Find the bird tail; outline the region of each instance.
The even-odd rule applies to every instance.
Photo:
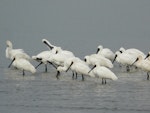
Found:
[[[33,73],[33,75],[36,71],[35,67],[34,66],[30,68],[31,73]]]
[[[118,78],[114,73],[114,76],[112,76],[112,80],[115,80],[113,81],[118,80]]]

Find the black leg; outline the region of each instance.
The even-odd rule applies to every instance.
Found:
[[[82,73],[82,81],[84,81],[84,75]]]
[[[72,70],[72,78],[74,81],[74,72]]]
[[[77,73],[74,74],[76,74],[76,78],[74,79],[77,79]]]
[[[56,78],[59,79],[60,73],[58,70],[57,73]]]
[[[38,67],[43,63],[41,62],[35,67],[37,70],[37,66]]]
[[[106,78],[105,80],[105,85],[106,83]]]
[[[147,80],[149,80],[149,73],[147,71]]]
[[[45,64],[45,72],[47,72],[47,64]]]
[[[130,67],[128,66],[126,66],[126,71],[129,72],[130,71]]]
[[[24,69],[23,71],[23,77],[25,74]]]
[[[119,67],[122,68],[122,65],[120,64],[119,63]]]

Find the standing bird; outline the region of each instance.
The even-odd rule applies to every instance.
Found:
[[[42,64],[46,65],[45,66],[45,72],[47,72],[47,64],[49,63],[50,64],[55,68],[57,67],[52,63],[49,61],[47,60],[54,55],[51,51],[42,51],[42,52],[36,55],[37,56],[32,56],[32,59],[38,61],[36,62],[41,62],[35,67],[37,70],[37,66],[38,67]]]
[[[84,61],[89,65],[90,65],[94,66],[96,63],[102,66],[108,67],[109,68],[113,68],[113,65],[111,61],[103,56],[101,55],[93,54],[89,56],[86,56],[84,57]]]
[[[88,73],[90,73],[92,71],[95,77],[100,78],[102,78],[102,84],[106,84],[106,79],[117,80],[118,79],[116,75],[110,70],[107,68],[103,66],[99,66],[97,63]]]
[[[92,75],[88,73],[90,70],[89,66],[83,61],[80,59],[76,57],[72,58],[68,59],[69,60],[65,63],[64,67],[60,68],[59,66],[58,71],[66,71],[66,72],[70,69],[74,72],[78,73],[76,74],[81,74],[82,76],[82,81],[84,81],[84,75],[91,76],[92,78]]]
[[[64,50],[60,47],[55,46],[51,44],[48,40],[44,39],[42,39],[42,42],[47,45],[47,47],[51,50],[53,50],[51,51],[55,54],[60,53],[64,55],[71,56],[69,57],[74,57],[75,56],[71,51],[65,50]]]
[[[150,61],[147,59],[143,59],[143,57],[142,56],[138,56],[136,60],[134,61],[132,65],[134,65],[141,69],[142,69],[142,70],[147,72],[147,80],[149,80],[150,64]]]
[[[34,74],[36,71],[35,67],[27,60],[16,56],[14,59],[14,62],[13,63],[16,68],[20,70],[22,70],[23,74],[22,72],[23,76],[25,75],[25,71],[28,71]]]
[[[115,55],[109,48],[103,48],[102,44],[101,46],[100,44],[97,48],[97,52],[96,53],[101,55],[107,58],[112,61],[114,59]]]
[[[47,45],[47,47],[51,50],[54,55],[53,55],[50,57],[49,57],[48,61],[53,63],[59,66],[64,66],[64,64],[66,61],[67,60],[70,58],[71,58],[76,56],[70,51],[64,50],[60,47],[55,46],[51,44],[48,40],[44,39],[42,39],[42,42]]]
[[[66,56],[61,54],[54,54],[54,55],[50,57],[50,58],[46,61],[51,62],[56,65],[59,66],[64,66],[64,63],[69,57]]]
[[[130,54],[126,52],[120,53],[122,52],[118,51],[115,53],[115,59],[114,57],[113,64],[115,60],[120,64],[124,66],[126,66],[127,73],[128,72],[130,71],[130,66],[132,65],[133,61],[135,61],[137,57],[132,54]]]
[[[56,78],[57,76],[57,79],[60,74],[60,72],[66,71],[66,72],[70,69],[71,65],[70,67],[72,61],[74,60],[75,61],[81,61],[81,59],[77,57],[71,57],[64,60],[66,61],[62,64],[64,65],[59,65],[57,69],[57,73]],[[76,78],[75,79],[77,79],[77,72],[76,72],[72,70],[72,75],[73,73],[72,78],[73,80],[74,78],[74,75],[76,75]]]
[[[118,50],[122,53],[126,52],[126,53],[136,56],[134,57],[143,56],[141,57],[145,58],[145,54],[141,51],[137,49],[133,48],[127,49],[126,50],[122,47]]]
[[[10,67],[13,63],[15,59],[14,59],[16,56],[20,58],[25,58],[23,59],[29,60],[30,58],[30,56],[26,53],[25,53],[23,49],[13,49],[13,46],[11,41],[7,40],[6,43],[7,46],[6,51],[6,58],[7,58],[11,60],[12,60],[9,66],[7,67],[10,68]]]

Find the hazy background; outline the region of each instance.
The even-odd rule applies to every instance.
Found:
[[[116,81],[109,81],[108,79],[107,85],[101,85],[101,80],[93,78],[85,77],[85,81],[81,83],[81,76],[79,75],[78,80],[72,80],[71,76],[71,72],[60,74],[66,76],[60,76],[60,80],[56,80],[56,70],[52,67],[48,67],[48,73],[44,73],[44,65],[39,67],[36,74],[26,73],[26,76],[22,77],[22,72],[14,69],[8,69],[7,67],[10,62],[11,61],[5,58],[6,40],[11,40],[14,45],[14,48],[22,48],[31,56],[36,54],[44,50],[48,50],[44,44],[40,41],[44,38],[48,39],[53,44],[73,52],[77,56],[81,58],[90,54],[95,53],[98,45],[102,45],[111,49],[115,52],[117,50],[122,46],[125,48],[129,48],[133,47],[142,50],[146,55],[150,48],[150,0],[0,0],[0,113],[63,113],[126,113],[150,113],[150,81],[146,81],[146,72],[139,71],[135,72],[127,73],[116,65],[112,70],[119,79]],[[34,66],[38,64],[37,62],[33,61]]]
[[[146,53],[150,50],[150,12],[150,0],[0,0],[0,53],[1,51],[0,60],[0,65],[6,67],[9,61],[5,57],[6,40],[10,40],[14,43],[14,48],[22,48],[31,55],[34,55],[43,50],[47,50],[46,46],[40,41],[44,38],[48,39],[51,43],[60,46],[65,49],[72,51],[77,56],[81,58],[88,54],[96,52],[97,46],[101,44],[105,47],[111,48],[114,52],[122,46],[126,48],[132,47],[137,48]]]

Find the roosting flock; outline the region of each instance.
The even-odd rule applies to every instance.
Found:
[[[73,79],[77,79],[77,75],[81,75],[82,77],[82,81],[84,81],[84,76],[94,77],[97,78],[101,78],[102,80],[102,84],[106,84],[106,79],[117,80],[118,78],[111,69],[114,67],[113,64],[115,60],[120,65],[126,66],[126,70],[130,72],[130,68],[134,66],[135,67],[141,69],[146,72],[147,72],[147,80],[149,80],[150,64],[150,60],[149,55],[150,57],[150,52],[146,55],[142,52],[140,50],[133,48],[125,50],[122,46],[118,51],[117,50],[114,54],[110,49],[106,48],[103,48],[103,46],[98,46],[96,54],[94,54],[88,55],[84,57],[84,61],[74,55],[72,51],[64,50],[60,47],[51,44],[48,40],[42,38],[42,42],[49,48],[49,50],[43,51],[36,55],[31,57],[26,53],[25,53],[23,49],[14,49],[11,41],[7,40],[6,43],[7,46],[6,51],[6,58],[10,59],[11,61],[10,65],[8,66],[9,68],[12,66],[19,70],[23,71],[23,76],[25,75],[25,71],[28,71],[32,73],[36,73],[36,69],[42,64],[46,65],[45,66],[45,72],[47,72],[47,65],[49,64],[53,66],[56,69],[57,73],[56,77],[58,80],[61,73],[62,72],[68,72],[68,70],[72,70],[72,77]],[[34,60],[38,62],[40,63],[35,67],[31,64],[30,60]]]

